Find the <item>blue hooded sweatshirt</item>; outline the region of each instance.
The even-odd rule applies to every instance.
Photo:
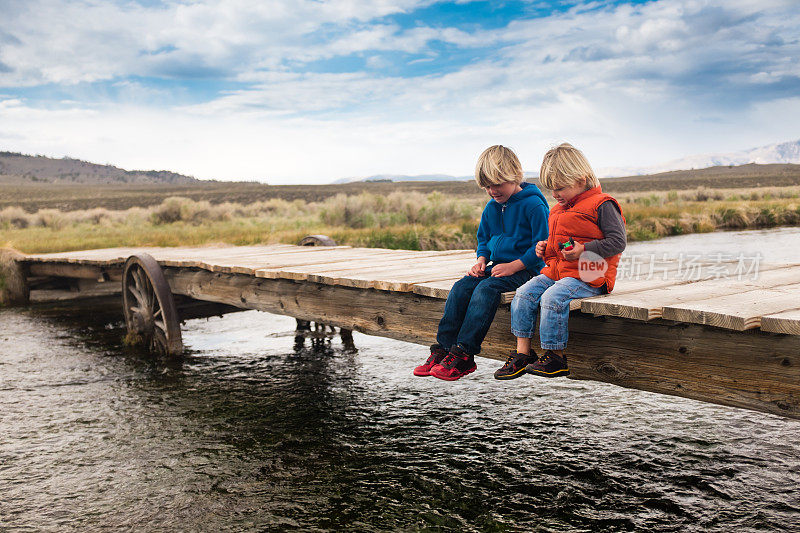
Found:
[[[478,246],[476,255],[494,263],[505,263],[520,259],[533,275],[538,275],[545,263],[535,255],[535,246],[537,242],[548,238],[548,222],[549,207],[543,195],[536,185],[521,182],[522,190],[514,194],[503,205],[491,199],[484,208],[477,234]]]

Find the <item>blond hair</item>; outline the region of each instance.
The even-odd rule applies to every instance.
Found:
[[[495,145],[488,148],[479,156],[475,171],[475,180],[481,187],[485,188],[491,185],[498,185],[507,182],[512,182],[518,184],[523,181],[523,173],[521,164],[515,153],[509,148],[499,145]]]
[[[549,150],[545,155],[541,166],[539,178],[542,185],[546,188],[552,190],[573,185],[585,178],[587,190],[600,185],[599,181],[583,153],[568,143],[564,143]]]

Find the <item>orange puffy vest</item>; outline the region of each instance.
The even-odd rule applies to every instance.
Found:
[[[620,254],[605,259],[607,266],[606,270],[593,275],[585,263],[581,265],[583,272],[582,277],[578,261],[566,261],[558,244],[568,241],[572,237],[575,242],[583,243],[605,237],[598,225],[598,207],[605,201],[613,201],[619,209],[619,203],[611,196],[602,192],[601,187],[597,186],[578,195],[565,205],[557,204],[552,207],[549,216],[549,236],[544,256],[545,266],[540,272],[556,281],[563,278],[570,277],[581,279],[594,287],[606,286],[608,293],[613,290]]]

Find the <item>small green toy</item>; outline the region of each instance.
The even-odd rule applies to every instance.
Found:
[[[559,244],[560,249],[564,251],[568,251],[572,249],[575,245],[575,240],[571,237],[570,236],[569,240]]]

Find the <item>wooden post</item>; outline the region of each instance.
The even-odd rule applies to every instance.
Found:
[[[707,402],[743,408],[800,419],[800,337],[753,330],[737,332],[701,325],[676,323],[664,320],[645,322],[613,317],[599,317],[576,312],[570,315],[570,337],[567,353],[573,378],[607,382],[630,388],[690,398]],[[437,324],[443,310],[444,300],[413,294],[325,285],[315,283],[166,268],[165,275],[174,293],[249,309],[256,309],[334,325],[339,327],[426,345],[434,342]],[[502,305],[484,342],[483,356],[502,360],[515,343],[510,331],[510,308]],[[530,378],[530,387],[547,386],[551,382]]]
[[[303,238],[298,244],[300,246],[337,246],[336,242],[330,237],[326,235],[318,234],[316,235],[309,235]],[[352,335],[352,330],[340,327],[340,337],[346,350],[353,351],[355,346]],[[296,319],[297,331],[309,331],[311,328],[311,321],[306,320]]]
[[[29,302],[29,290],[23,265],[20,260],[24,258],[23,254],[11,248],[0,248],[0,306],[25,305]]]

